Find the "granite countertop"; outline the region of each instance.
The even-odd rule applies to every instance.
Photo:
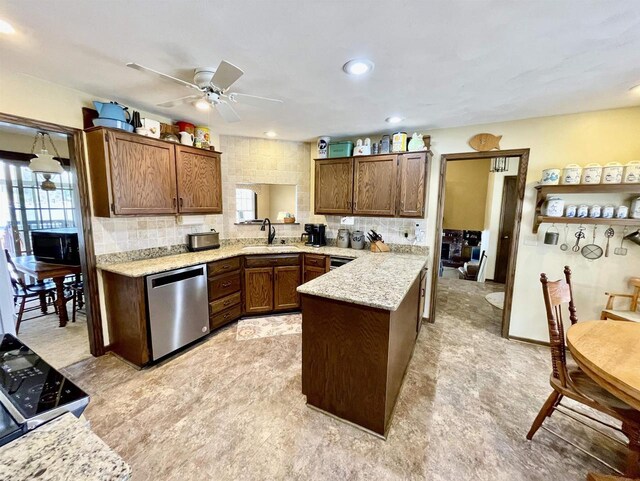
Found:
[[[393,311],[397,310],[408,291],[428,260],[427,256],[411,254],[375,253],[353,261],[327,273],[302,285],[297,288],[298,293],[311,295]]]
[[[121,457],[110,448],[94,433],[87,426],[85,421],[76,418],[73,414],[68,413],[36,429],[0,448],[0,479],[16,481],[29,480],[52,481],[56,480],[65,481],[125,481],[130,479],[131,470]]]
[[[100,264],[96,267],[102,270],[130,277],[141,277],[152,274],[233,257],[241,255],[250,255],[298,253],[308,253],[339,256],[353,258],[372,255],[369,250],[357,250],[349,248],[327,247],[328,246],[318,248],[304,245],[296,245],[250,246],[250,250],[241,246],[224,246],[218,249],[184,253],[148,259],[108,264]]]

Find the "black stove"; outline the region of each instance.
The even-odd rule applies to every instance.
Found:
[[[71,412],[79,417],[89,402],[88,395],[48,364],[37,354],[12,335],[4,334],[0,343],[0,409],[0,434],[0,445],[4,444],[4,435],[14,433],[16,425],[23,433],[67,412]]]

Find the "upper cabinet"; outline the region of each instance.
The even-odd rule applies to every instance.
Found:
[[[393,217],[424,217],[426,192],[427,152],[407,152],[399,154],[386,154],[335,159],[324,159],[316,160],[315,175],[315,214],[324,214]]]
[[[222,213],[222,199],[220,153],[193,148],[173,143],[116,130],[95,127],[86,132],[92,190],[94,216],[107,217],[126,215],[148,215],[202,213]]]
[[[349,158],[342,158],[338,159],[327,159],[317,160],[315,166],[315,214],[324,214],[335,215],[352,213],[353,189],[353,159]]]
[[[178,194],[178,208],[181,213],[222,213],[222,199],[220,153],[212,152],[181,145],[176,145],[177,186]]]

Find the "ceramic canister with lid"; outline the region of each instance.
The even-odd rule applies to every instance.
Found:
[[[589,163],[583,168],[582,173],[581,184],[600,184],[601,180],[602,172],[602,166],[597,163]]]
[[[570,204],[572,205],[567,205],[565,209],[565,217],[569,217],[572,218],[576,217],[577,213],[577,206],[574,204]]]
[[[550,168],[548,169],[543,169],[542,174],[541,185],[558,185],[560,178],[561,174],[561,170],[557,168]]]
[[[345,228],[340,228],[337,235],[336,242],[336,246],[342,248],[348,248],[349,246],[349,241],[350,237],[349,230]]]
[[[589,217],[592,218],[600,218],[602,209],[600,205],[596,204],[593,204],[589,209]]]
[[[588,217],[589,213],[589,206],[585,204],[582,204],[578,206],[577,213],[577,217],[580,218],[584,218]]]
[[[351,237],[351,247],[354,249],[363,249],[365,244],[365,239],[364,232],[359,230],[356,230],[352,232]]]
[[[628,218],[629,208],[625,205],[620,205],[616,207],[615,212],[615,218],[620,219],[624,219]]]
[[[317,158],[327,158],[328,152],[328,147],[331,138],[327,136],[322,136],[324,137],[319,137],[317,143]]]
[[[640,183],[640,160],[635,160],[626,164],[624,168],[623,177],[623,183],[630,184],[636,183]]]
[[[610,219],[614,217],[615,209],[616,208],[612,205],[607,205],[602,208],[602,213],[601,211],[602,218]]]
[[[563,168],[560,183],[564,185],[574,185],[579,184],[581,179],[582,169],[579,165],[575,164],[569,164]]]
[[[564,210],[564,201],[561,197],[552,196],[547,198],[542,207],[543,215],[551,217],[562,217]]]
[[[602,174],[602,184],[618,184],[622,182],[622,178],[624,169],[623,165],[617,162],[609,162],[603,167]]]
[[[629,217],[635,219],[640,219],[640,197],[636,197],[631,203],[631,207],[630,210]]]

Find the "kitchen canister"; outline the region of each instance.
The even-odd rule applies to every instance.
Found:
[[[407,148],[407,132],[397,132],[393,134],[392,143],[392,152],[405,152]]]
[[[553,224],[546,232],[544,238],[544,244],[551,245],[556,245],[558,244],[559,236],[559,232],[557,228],[556,229],[555,224]]]
[[[557,168],[550,168],[542,170],[542,176],[540,184],[543,185],[558,185],[560,180],[561,173],[561,169]]]
[[[615,213],[615,207],[612,205],[607,205],[602,208],[601,215],[602,218],[611,219],[614,217]]]
[[[620,219],[624,219],[628,218],[629,210],[629,208],[625,205],[620,205],[616,207],[615,212],[615,218]]]
[[[208,149],[210,145],[210,129],[205,126],[197,126],[195,130],[195,138],[194,145],[199,148]]]
[[[629,215],[630,218],[636,219],[640,219],[640,197],[638,197],[632,200]]]
[[[623,177],[623,183],[628,184],[640,183],[640,160],[635,160],[626,164],[624,168]]]
[[[582,170],[581,184],[600,184],[601,180],[602,172],[602,166],[597,163],[588,163]]]
[[[327,158],[328,154],[328,147],[331,138],[328,136],[322,136],[324,137],[319,137],[317,141],[317,158]]]
[[[603,167],[602,174],[602,180],[601,178],[603,184],[618,184],[622,182],[622,178],[624,169],[623,165],[617,162],[609,162]]]
[[[589,209],[589,218],[600,218],[602,209],[600,205],[596,204],[593,204]]]
[[[359,250],[364,248],[365,243],[365,239],[364,232],[359,230],[356,230],[352,232],[351,237],[351,246],[353,249],[357,249]]]
[[[589,214],[589,206],[585,204],[582,204],[578,206],[577,213],[577,217],[580,218],[587,218]]]
[[[564,210],[564,201],[561,197],[552,196],[547,198],[543,204],[542,209],[542,214],[551,217],[562,217]]]
[[[348,248],[349,246],[350,234],[348,229],[344,228],[339,228],[338,231],[336,241],[336,246],[342,248]]]
[[[565,217],[569,217],[572,218],[576,217],[577,213],[577,206],[572,204],[571,205],[567,205],[565,209]]]
[[[581,177],[582,173],[582,169],[579,165],[575,164],[569,164],[563,168],[560,183],[564,185],[575,185],[580,184]]]

